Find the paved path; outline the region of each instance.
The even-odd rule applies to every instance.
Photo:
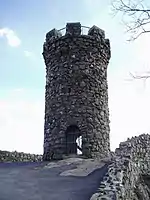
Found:
[[[0,163],[0,200],[88,200],[96,190],[98,187],[102,178],[106,172],[107,166],[101,168],[96,170],[87,176],[83,177],[71,176],[59,176],[63,171],[68,170],[75,168],[75,164],[69,165],[65,165],[60,167],[50,168],[42,168],[47,162],[42,162],[40,163]]]

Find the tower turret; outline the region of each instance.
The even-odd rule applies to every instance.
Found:
[[[108,39],[105,39],[105,32],[96,26],[90,27],[87,35],[81,34],[81,23],[67,23],[66,28],[66,33],[62,36],[61,32],[55,29],[52,30],[46,34],[46,40],[43,49],[43,55],[46,66],[46,81],[45,104],[45,115],[44,138],[44,150],[43,159],[48,160],[57,158],[61,158],[65,155],[72,154],[76,154],[78,149],[82,152],[83,156],[91,158],[97,156],[102,157],[107,156],[110,150],[109,131],[109,116],[108,101],[107,68],[110,57],[110,44]],[[82,141],[82,145],[79,145],[76,141],[79,137]]]

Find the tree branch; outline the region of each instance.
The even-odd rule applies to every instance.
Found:
[[[150,75],[138,75],[140,76],[136,75],[134,76],[131,72],[130,75],[133,79],[145,79],[145,80],[149,78],[150,78]]]
[[[123,20],[122,20],[127,28],[127,32],[131,32],[133,35],[128,41],[134,40],[136,39],[144,33],[150,33],[150,27],[148,28],[147,28],[150,23],[150,8],[145,8],[145,7],[142,1],[136,3],[135,4],[133,0],[128,0],[128,4],[127,2],[126,4],[124,0],[113,0],[112,5],[113,10],[117,13],[120,12],[121,12],[123,16]],[[128,17],[127,20],[124,20],[125,17]],[[128,18],[132,19],[129,22]],[[127,23],[124,22],[127,21]]]

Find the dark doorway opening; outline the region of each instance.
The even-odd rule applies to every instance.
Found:
[[[72,125],[68,127],[65,134],[66,134],[66,153],[67,155],[72,154],[82,154],[82,138],[81,133],[79,129],[76,125]]]

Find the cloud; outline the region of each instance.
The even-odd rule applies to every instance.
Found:
[[[35,56],[35,54],[33,52],[25,50],[24,53],[25,56],[27,57],[34,58]]]
[[[146,36],[142,37],[134,43],[127,43],[125,40],[129,38],[123,33],[123,27],[119,23],[116,18],[113,21],[108,14],[108,8],[103,7],[102,12],[95,12],[95,9],[90,7],[93,5],[91,0],[87,0],[88,5],[91,15],[87,21],[91,27],[94,23],[106,31],[110,39],[112,52],[112,57],[108,67],[109,93],[108,92],[109,98],[110,118],[111,122],[110,126],[111,130],[110,135],[111,143],[111,147],[113,150],[118,146],[121,141],[125,140],[129,137],[150,131],[150,125],[149,121],[150,115],[150,108],[149,104],[150,100],[150,94],[149,90],[150,84],[150,79],[145,88],[143,86],[143,82],[139,81],[127,81],[129,72],[133,72],[142,68],[143,70],[143,64],[150,66],[149,59],[148,45],[149,38]],[[27,152],[38,152],[42,153],[43,147],[43,139],[44,131],[43,133],[44,119],[44,100],[26,98],[25,91],[20,88],[12,90],[11,98],[8,97],[0,101],[0,133],[1,138],[0,143],[1,149],[15,150]],[[26,50],[24,53],[25,57],[34,58],[34,53]],[[4,30],[0,29],[0,36],[7,36]],[[24,96],[20,98],[20,92]],[[99,9],[101,7],[95,6]]]
[[[8,28],[4,28],[0,29],[0,37],[5,37],[6,38],[9,45],[13,47],[17,47],[20,46],[21,42],[20,38],[18,37],[14,31]]]
[[[138,80],[129,81],[125,80],[126,76],[125,70],[123,71],[118,71],[115,75],[109,74],[109,100],[110,118],[111,124],[110,122],[110,127],[111,149],[113,150],[118,146],[121,141],[125,141],[128,137],[131,138],[131,137],[136,135],[136,136],[143,133],[149,133],[150,131],[150,126],[149,122],[150,114],[150,109],[149,105],[150,97],[149,89],[150,83],[150,79],[147,83],[147,87],[144,87],[143,83],[142,82]],[[124,66],[124,70],[125,68],[127,66]]]
[[[150,36],[149,34],[143,34],[142,36],[137,39],[134,43],[135,43],[135,53],[137,54],[137,58],[136,58],[139,62],[139,66],[140,66],[139,70],[146,71],[148,70],[146,69],[148,66],[150,72],[150,66],[149,51],[148,52],[149,48],[149,44]]]
[[[44,99],[38,99],[30,97],[27,90],[25,90],[24,94],[20,93],[18,95],[19,89],[15,89],[11,92],[14,92],[14,95],[11,94],[6,97],[2,99],[0,99],[0,138],[1,136],[0,144],[1,150],[7,150],[12,151],[16,150],[22,152],[42,154],[43,152],[44,127]],[[19,98],[16,97],[19,95]]]
[[[43,150],[44,128],[44,99],[38,98],[34,95],[32,97],[33,92],[23,88],[15,88],[17,89],[12,89],[6,97],[0,100],[0,138],[1,136],[0,144],[1,150],[7,150],[11,151],[15,150],[20,151],[34,153],[38,153],[42,154]],[[150,95],[148,86],[150,86],[150,79],[145,89],[141,83],[142,82],[134,81],[127,81],[125,80],[127,72],[125,64],[124,66],[125,71],[119,70],[114,74],[110,73],[108,75],[109,85],[109,100],[110,118],[111,122],[110,126],[111,130],[110,134],[111,144],[111,149],[114,150],[118,146],[120,142],[125,140],[129,137],[141,134],[144,132],[149,132],[150,130],[149,117],[150,119],[150,109],[149,105],[150,99]]]

